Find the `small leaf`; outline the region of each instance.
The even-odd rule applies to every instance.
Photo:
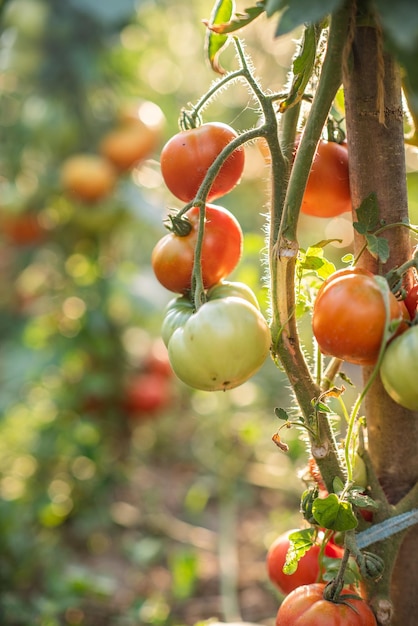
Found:
[[[375,235],[370,234],[366,235],[367,247],[371,255],[378,259],[383,263],[387,261],[390,255],[390,249],[388,241],[383,237],[378,237]]]
[[[256,19],[260,15],[265,11],[265,0],[261,0],[260,2],[257,2],[255,7],[246,8],[243,13],[236,13],[229,21],[221,23],[211,23],[207,20],[203,20],[203,23],[211,29],[215,34],[228,34],[236,31],[246,26]]]
[[[321,402],[317,402],[316,404],[315,402],[315,409],[320,412],[331,413],[332,411],[325,403]]]
[[[208,60],[213,70],[220,74],[224,74],[226,72],[219,62],[219,55],[228,43],[229,39],[228,35],[224,34],[217,34],[210,29],[212,25],[222,24],[230,20],[235,10],[235,3],[231,0],[217,0],[211,15],[210,20],[206,22],[208,26],[206,33],[205,48]]]
[[[289,575],[294,573],[297,569],[299,560],[311,549],[314,544],[315,528],[307,528],[291,533],[288,538],[290,543],[283,568],[283,572]]]
[[[351,489],[347,497],[348,501],[355,506],[362,509],[373,510],[378,510],[378,503],[369,496],[361,491],[357,489]]]
[[[349,385],[353,387],[354,387],[354,383],[353,382],[343,371],[339,372],[339,377],[345,382]]]
[[[372,191],[362,202],[360,206],[356,211],[358,222],[353,222],[353,227],[361,234],[374,231],[379,225],[379,208],[376,194]]]
[[[305,29],[299,53],[294,60],[292,70],[293,74],[293,78],[289,93],[285,100],[280,103],[279,110],[282,114],[291,107],[298,103],[301,99],[305,91],[310,79],[315,65],[316,53],[320,33],[320,29],[315,26],[307,26]]]
[[[342,480],[338,476],[334,478],[333,483],[333,489],[336,494],[337,492],[337,494],[342,492],[344,488],[344,484]]]
[[[287,421],[289,420],[289,416],[287,412],[282,408],[275,408],[274,412],[276,417],[282,420]]]
[[[350,503],[340,500],[336,494],[332,493],[325,498],[319,498],[314,501],[312,509],[315,519],[320,526],[326,528],[337,531],[344,531],[356,528],[358,522]]]

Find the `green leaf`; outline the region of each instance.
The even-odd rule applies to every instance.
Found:
[[[289,1],[280,3],[274,2],[268,2],[268,7],[270,11],[273,6],[280,4],[280,8],[284,8],[275,35],[279,36],[290,32],[302,24],[314,24],[319,22],[327,16],[335,11],[343,4],[343,0],[292,0],[291,2]]]
[[[344,487],[344,483],[338,476],[334,478],[333,483],[333,488],[334,492],[339,493],[340,493],[343,491]]]
[[[384,30],[390,37],[397,47],[413,53],[418,43],[418,14],[416,0],[379,0],[375,0],[375,6],[380,16]]]
[[[365,494],[359,489],[353,488],[355,489],[351,489],[347,497],[348,501],[355,506],[362,509],[373,510],[378,510],[378,505],[376,501],[366,494]]]
[[[256,3],[256,6],[247,8],[241,13],[235,13],[233,17],[226,22],[220,23],[210,24],[210,29],[217,34],[228,34],[236,31],[248,25],[258,17],[265,11],[265,0],[262,0]],[[209,25],[209,21],[205,20],[203,22],[207,25]]]
[[[372,191],[362,202],[360,206],[356,211],[358,222],[353,222],[353,227],[361,234],[365,234],[368,232],[374,231],[380,224],[379,217],[379,208],[376,194]]]
[[[390,255],[390,249],[388,241],[383,237],[377,237],[376,235],[368,234],[366,236],[367,246],[369,251],[374,257],[379,259],[383,264],[387,261]]]
[[[314,544],[315,530],[314,528],[308,528],[306,529],[299,530],[290,534],[288,538],[290,543],[283,568],[283,572],[289,575],[294,573],[297,569],[299,560],[305,555]]]
[[[287,412],[282,408],[275,408],[274,412],[277,418],[281,419],[282,420],[287,421],[289,420],[289,416]]]
[[[313,504],[312,511],[315,519],[320,526],[326,528],[337,531],[344,531],[356,528],[358,522],[352,508],[352,505],[348,502],[340,500],[336,494],[332,493],[325,498],[317,498]]]
[[[220,74],[224,74],[226,72],[219,62],[219,56],[221,52],[227,44],[229,40],[228,34],[217,34],[208,27],[206,33],[205,48],[208,60],[213,70]],[[231,18],[235,10],[235,4],[233,0],[217,0],[208,23],[209,26],[222,24],[228,22]]]
[[[293,76],[291,87],[287,98],[280,103],[279,111],[283,113],[291,107],[298,103],[301,99],[305,91],[311,77],[315,64],[317,46],[321,29],[313,25],[305,27],[302,41],[298,55],[294,59],[292,68]]]

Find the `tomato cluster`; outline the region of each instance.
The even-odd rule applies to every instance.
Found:
[[[243,245],[243,235],[241,227],[234,215],[223,207],[210,204],[212,200],[230,192],[239,181],[244,167],[244,150],[238,146],[221,161],[205,194],[206,206],[202,209],[197,205],[171,217],[171,232],[158,241],[152,252],[152,266],[156,277],[164,287],[180,295],[168,304],[162,327],[162,337],[168,348],[169,359],[177,376],[189,386],[206,391],[226,390],[240,385],[253,375],[263,364],[269,352],[271,341],[270,329],[260,310],[255,294],[245,284],[224,281],[236,267],[241,257]],[[193,203],[213,163],[238,135],[232,128],[223,123],[209,123],[187,130],[182,130],[168,141],[161,152],[161,171],[166,185],[179,200]],[[195,309],[194,296],[196,269],[200,272],[203,290],[202,296],[203,304]],[[200,248],[199,266],[195,260],[198,244]]]
[[[126,173],[137,164],[150,156],[160,141],[164,118],[162,111],[157,105],[149,101],[145,101],[122,108],[114,127],[102,137],[97,152],[87,153],[76,153],[68,157],[61,165],[60,178],[61,185],[66,192],[76,199],[89,204],[97,202],[107,197],[114,190],[119,175]]]
[[[373,274],[360,268],[352,268],[338,271],[331,275],[320,288],[314,303],[312,319],[313,332],[322,353],[359,365],[372,365],[376,363],[383,338],[386,321],[386,312],[384,298],[380,288]],[[402,320],[409,320],[409,316],[405,307],[389,291],[390,318],[392,322],[399,323],[398,333],[405,330],[407,324],[402,324]]]

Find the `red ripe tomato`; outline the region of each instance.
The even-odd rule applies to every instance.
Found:
[[[206,213],[201,262],[204,287],[208,288],[214,285],[227,276],[235,269],[241,257],[243,242],[243,234],[237,219],[227,210],[221,207],[213,205],[206,205]],[[151,260],[155,276],[162,285],[173,292],[180,293],[187,292],[191,287],[192,274],[199,224],[199,208],[193,206],[185,215],[192,227],[189,233],[183,237],[172,232],[160,239],[153,250]]]
[[[383,297],[379,287],[373,276],[364,270],[355,269],[350,271],[337,272],[332,276],[321,286],[314,304],[312,320],[313,332],[320,349],[324,354],[333,356],[355,364],[366,365],[373,365],[377,360],[384,331],[385,323],[385,309]],[[404,310],[391,292],[389,295],[391,320],[404,320]],[[399,331],[407,329],[402,326]]]
[[[344,600],[344,596],[353,594],[352,590],[344,590],[339,598],[345,602],[334,602],[323,599],[324,583],[317,583],[298,587],[287,596],[279,608],[276,619],[276,626],[378,626],[375,617],[371,609],[362,598],[348,598]]]
[[[297,569],[293,574],[287,574],[283,572],[283,567],[285,563],[287,554],[290,544],[289,535],[297,530],[295,528],[284,533],[277,538],[270,547],[267,554],[267,570],[270,581],[284,594],[288,594],[299,586],[314,583],[320,580],[320,571],[319,558],[321,547],[320,543],[313,545],[299,561]],[[344,552],[343,548],[330,541],[325,545],[324,556],[332,558],[341,558]]]
[[[127,383],[126,394],[124,400],[124,408],[130,416],[139,416],[154,415],[161,411],[169,405],[171,398],[171,387],[167,377],[154,372],[144,372],[136,375]]]
[[[214,122],[204,124],[198,127],[180,132],[172,137],[162,149],[160,161],[162,176],[169,190],[179,199],[185,202],[189,202],[193,200],[209,168],[220,153],[237,135],[234,129],[224,123]],[[240,179],[244,168],[245,156],[245,150],[241,147],[234,151],[223,164],[212,185],[207,200],[211,201],[224,195],[233,189]]]
[[[334,217],[346,212],[351,211],[352,207],[349,183],[348,152],[345,144],[320,140],[317,149],[304,193],[301,210],[305,214],[320,217]]]
[[[410,318],[414,319],[418,309],[418,282],[412,286],[412,287],[408,292],[405,298],[404,302],[409,314]]]
[[[24,246],[38,243],[45,238],[46,232],[41,225],[36,214],[29,212],[21,213],[15,215],[11,214],[5,214],[1,216],[1,231],[10,242],[18,246]]]

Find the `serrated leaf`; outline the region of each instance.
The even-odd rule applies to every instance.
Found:
[[[276,416],[277,417],[282,420],[288,421],[289,420],[289,416],[287,412],[282,408],[275,408],[274,412]]]
[[[225,70],[219,62],[219,56],[221,52],[227,44],[229,40],[228,34],[217,34],[210,29],[210,26],[229,22],[235,10],[235,4],[233,0],[217,0],[217,1],[212,11],[206,32],[205,47],[207,58],[213,70],[220,74],[224,74]]]
[[[379,225],[379,208],[376,194],[372,191],[362,202],[360,206],[356,211],[358,222],[354,222],[353,226],[359,233],[363,234],[374,231]]]
[[[339,377],[345,382],[351,386],[354,386],[354,384],[352,380],[348,377],[348,375],[341,371],[339,373]]]
[[[314,24],[319,22],[339,8],[343,4],[343,0],[294,0],[286,2],[285,9],[282,14],[275,34],[279,36],[292,31],[303,24]]]
[[[313,504],[312,511],[315,519],[321,527],[337,531],[343,531],[355,529],[358,523],[353,511],[351,503],[340,500],[336,494],[332,493],[325,498],[317,498]]]
[[[352,504],[359,508],[363,509],[372,510],[378,510],[378,503],[369,496],[361,491],[357,489],[351,489],[347,497],[348,501]]]
[[[311,528],[307,528],[291,533],[288,538],[290,543],[283,568],[283,572],[289,575],[294,573],[297,569],[299,560],[309,551],[314,544],[315,529]]]
[[[367,247],[371,255],[379,259],[383,264],[387,261],[390,255],[390,249],[388,241],[383,237],[378,237],[375,235],[370,234],[366,235]]]
[[[228,22],[210,24],[208,20],[202,20],[215,34],[229,34],[238,30],[248,25],[258,17],[265,11],[265,0],[256,3],[256,6],[247,8],[242,12],[236,13]]]
[[[302,41],[298,55],[294,59],[292,68],[293,76],[292,83],[287,97],[280,103],[279,110],[282,114],[300,101],[305,91],[311,77],[314,68],[316,57],[316,52],[320,33],[320,29],[313,25],[305,27]]]

